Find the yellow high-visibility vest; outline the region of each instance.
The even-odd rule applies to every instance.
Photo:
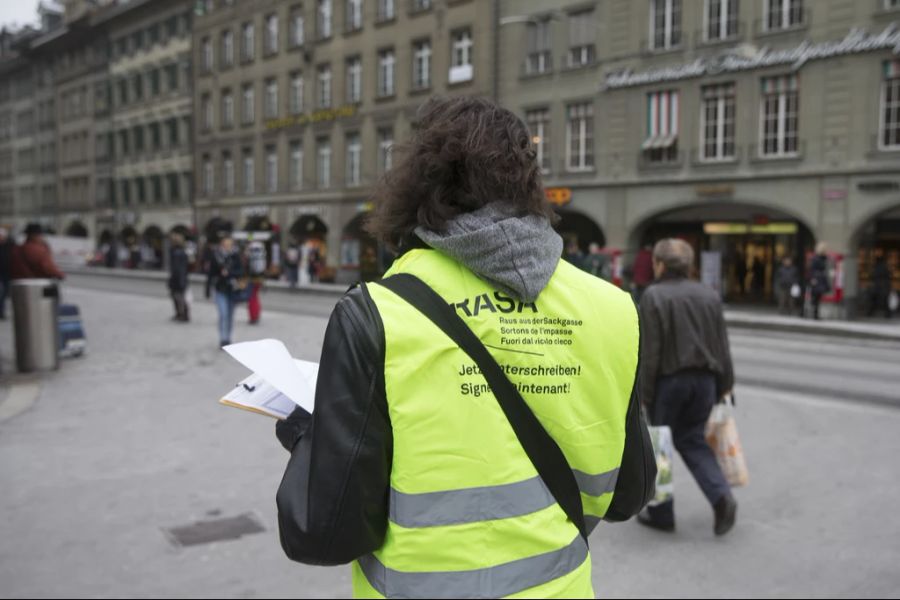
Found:
[[[383,547],[353,564],[353,584],[355,597],[545,597],[593,597],[590,554],[583,539],[541,480],[475,363],[425,316],[388,289],[376,284],[367,287],[383,322],[385,335],[384,378],[393,438],[389,522]],[[626,417],[637,366],[639,335],[637,312],[629,295],[561,260],[546,289],[534,303],[524,303],[497,291],[458,262],[435,250],[417,249],[400,256],[386,276],[408,272],[423,280],[451,305],[486,346],[563,451],[578,481],[589,530],[603,517],[611,501],[623,453]]]

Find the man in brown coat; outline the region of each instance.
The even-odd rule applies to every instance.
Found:
[[[13,249],[11,261],[11,279],[48,278],[62,279],[66,277],[53,261],[51,250],[42,237],[41,225],[32,223],[25,228],[26,240],[22,245]]]

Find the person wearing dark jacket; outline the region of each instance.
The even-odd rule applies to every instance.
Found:
[[[42,237],[42,228],[39,224],[33,223],[26,226],[25,230],[26,240],[22,245],[14,248],[12,252],[11,269],[11,279],[47,278],[64,280],[65,275],[56,265],[52,257],[52,253],[50,248]]]
[[[11,281],[11,262],[13,250],[15,246],[13,242],[9,238],[8,231],[4,228],[0,227],[0,320],[5,320],[5,307]]]
[[[309,564],[334,565],[353,561],[353,595],[373,597],[500,597],[516,593],[538,597],[592,597],[589,553],[576,525],[549,493],[476,365],[430,320],[383,285],[356,286],[337,303],[326,330],[312,416],[299,408],[275,430],[291,457],[277,495],[281,544],[289,558]],[[539,422],[558,444],[575,476],[571,482],[589,530],[601,519],[621,522],[636,514],[654,493],[655,459],[637,395],[638,319],[629,295],[561,260],[563,241],[551,228],[552,210],[545,200],[527,126],[513,114],[482,98],[430,99],[420,110],[417,131],[378,193],[369,231],[401,253],[386,277],[417,276],[449,304],[504,369]]]
[[[174,232],[170,237],[170,274],[168,285],[173,301],[176,313],[173,320],[180,322],[189,322],[189,309],[186,298],[189,281],[189,269],[188,258],[184,247],[185,241],[183,236]]]
[[[704,435],[706,423],[716,402],[731,392],[734,381],[733,368],[721,301],[712,289],[688,278],[694,259],[693,249],[684,240],[664,239],[656,244],[653,255],[657,282],[646,290],[640,305],[642,327],[641,346],[641,397],[647,402],[651,422],[655,425],[667,425],[671,428],[674,444],[714,510],[714,531],[719,536],[730,530],[735,521],[736,505],[729,486]],[[649,508],[637,518],[643,524],[660,530],[673,531],[675,526],[674,506],[671,500]]]
[[[868,314],[869,317],[873,317],[878,309],[882,310],[886,319],[892,315],[889,300],[892,288],[891,275],[890,269],[884,256],[879,256],[876,260],[873,266],[871,276],[870,303]]]
[[[797,269],[794,265],[791,257],[787,256],[783,258],[776,274],[775,289],[780,313],[785,314],[792,314],[795,302],[795,298],[792,293],[795,286],[799,286],[800,281]]]
[[[230,234],[223,234],[220,244],[211,254],[205,296],[209,298],[212,289],[215,294],[215,302],[218,313],[218,324],[220,348],[231,343],[235,305],[235,295],[239,292],[244,272],[242,261]]]
[[[825,242],[820,242],[816,248],[816,253],[812,259],[810,266],[810,273],[808,282],[813,310],[813,317],[816,321],[820,319],[820,308],[821,298],[831,290],[828,272],[829,267],[827,253],[827,248]]]

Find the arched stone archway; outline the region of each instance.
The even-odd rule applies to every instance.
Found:
[[[560,208],[556,210],[560,218],[555,227],[564,240],[566,248],[570,248],[574,243],[582,253],[587,253],[591,244],[596,244],[602,248],[606,246],[606,235],[602,228],[594,219],[582,212],[568,208]]]
[[[802,279],[805,269],[807,253],[813,250],[816,239],[812,228],[799,216],[764,203],[746,202],[709,203],[695,202],[667,208],[648,214],[631,228],[629,246],[634,249],[651,246],[660,239],[671,237],[684,239],[695,249],[697,276],[712,286],[718,286],[726,300],[739,303],[759,303],[768,304],[774,302],[774,277],[779,261],[790,257],[798,267]]]
[[[75,220],[70,223],[67,227],[65,231],[65,235],[71,237],[85,238],[89,237],[89,233],[87,228],[80,220]]]
[[[879,211],[869,214],[867,219],[857,223],[850,237],[849,251],[854,269],[846,275],[851,279],[853,294],[847,299],[852,314],[872,315],[878,312],[884,302],[885,268],[887,272],[887,285],[900,292],[900,202],[892,206],[884,207]]]

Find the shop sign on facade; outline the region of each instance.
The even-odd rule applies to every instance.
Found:
[[[698,186],[695,191],[698,197],[713,197],[717,198],[726,197],[731,197],[734,193],[734,185],[723,184],[721,185],[708,185]]]
[[[776,222],[752,224],[728,222],[709,222],[704,224],[704,233],[708,235],[741,235],[752,234],[775,235],[795,235],[798,231],[798,224],[790,222]]]
[[[870,34],[860,28],[853,28],[843,39],[816,43],[806,40],[797,46],[785,49],[757,48],[747,45],[739,46],[713,57],[701,57],[689,63],[637,72],[630,68],[608,73],[605,79],[605,90],[681,80],[785,65],[797,70],[811,60],[822,59],[886,49],[900,55],[900,29],[896,22],[887,26],[880,34]]]
[[[570,203],[572,199],[572,192],[570,188],[545,188],[545,196],[549,202],[557,206],[564,206]]]
[[[347,105],[332,109],[323,109],[310,113],[293,116],[277,119],[270,119],[265,122],[265,128],[271,131],[296,126],[300,126],[312,123],[332,121],[344,118],[352,117],[356,115],[357,109],[355,105]]]
[[[255,206],[246,206],[241,208],[241,216],[245,218],[253,217],[258,216],[269,216],[269,207],[264,205],[257,205]]]

